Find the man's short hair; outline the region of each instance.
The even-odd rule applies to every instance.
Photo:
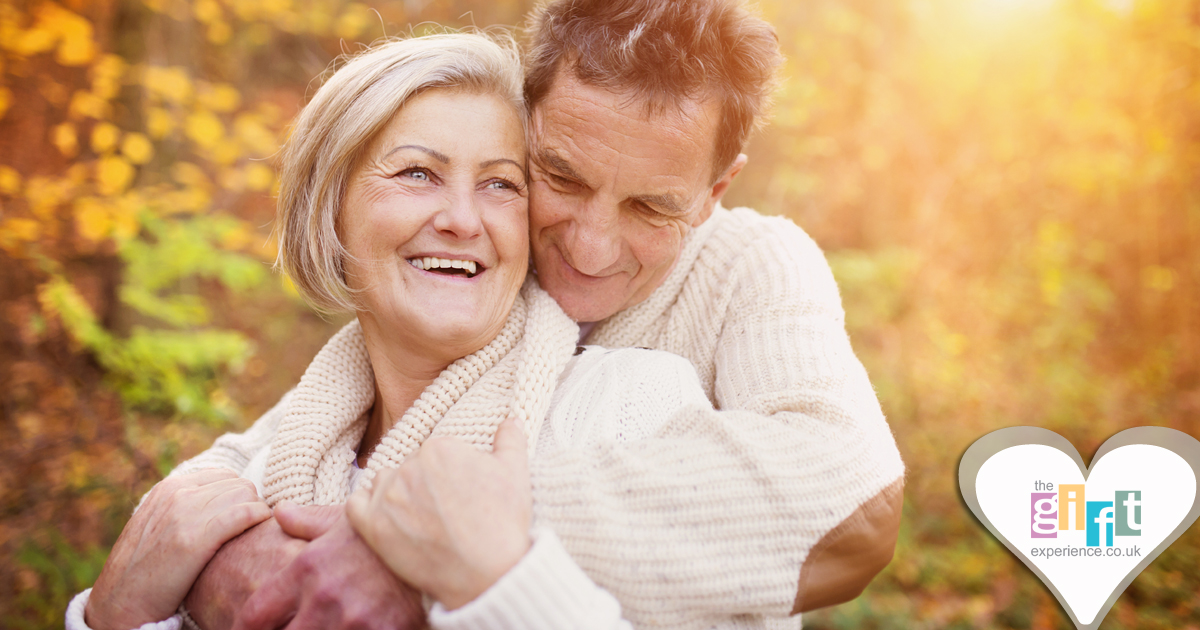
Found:
[[[691,99],[719,98],[720,118],[714,151],[714,181],[723,175],[744,147],[749,135],[764,117],[782,58],[774,29],[738,0],[557,0],[538,9],[530,19],[531,43],[526,69],[525,96],[531,112],[548,93],[564,61],[579,81],[591,86],[635,94],[653,111]]]
[[[411,98],[426,90],[443,88],[498,95],[510,103],[523,121],[525,116],[520,59],[515,43],[504,35],[480,33],[446,33],[406,39],[394,38],[378,42],[360,53],[344,57],[297,118],[280,156],[280,186],[277,206],[276,229],[280,247],[276,267],[286,273],[303,297],[316,309],[323,312],[354,311],[357,307],[355,296],[345,280],[345,263],[349,255],[339,238],[339,219],[352,171],[369,144]]]

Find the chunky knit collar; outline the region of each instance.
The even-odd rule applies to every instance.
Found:
[[[451,364],[431,383],[381,440],[369,459],[361,484],[368,485],[379,469],[398,466],[428,438],[435,435],[454,436],[489,451],[497,425],[511,415],[523,421],[532,453],[558,377],[574,351],[578,328],[531,276],[527,278],[500,333],[486,347]],[[272,443],[264,483],[267,502],[272,506],[284,500],[300,504],[332,504],[346,502],[354,459],[375,397],[374,375],[358,320],[345,326],[319,352],[288,399],[287,409]]]

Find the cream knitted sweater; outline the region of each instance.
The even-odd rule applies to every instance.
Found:
[[[798,617],[784,618],[794,605],[799,569],[813,545],[866,501],[903,476],[903,464],[865,372],[850,348],[836,286],[819,248],[793,223],[747,211],[717,209],[709,220],[689,235],[674,269],[649,299],[597,325],[588,341],[611,347],[643,346],[679,354],[695,364],[705,394],[719,410],[689,405],[634,441],[581,443],[531,460],[536,522],[551,528],[585,573],[620,600],[625,615],[640,627],[705,627],[732,623],[749,627],[799,627]],[[212,450],[185,464],[183,471],[214,464],[243,469],[257,449],[240,449],[224,438]],[[397,440],[373,467],[396,461],[429,434],[421,427]],[[281,475],[274,449],[267,473],[269,501],[280,488],[304,487]],[[317,479],[335,480],[341,467],[321,463],[309,449],[305,465]],[[295,496],[333,502],[345,496],[323,481]],[[318,443],[339,445],[337,458],[349,461],[348,445],[357,441],[344,432],[323,434]],[[246,446],[269,438],[261,422],[240,438]],[[485,444],[491,433],[456,430],[455,435]],[[456,402],[434,394],[432,417]],[[346,384],[330,382],[326,391],[335,398]]]
[[[717,207],[712,217],[689,235],[674,269],[649,299],[602,322],[591,333],[587,342],[608,347],[647,347],[682,355],[695,366],[706,394],[719,411],[685,408],[648,438],[616,447],[601,444],[531,462],[536,514],[552,527],[584,570],[619,599],[627,614],[650,627],[703,627],[717,622],[733,610],[756,618],[785,616],[795,603],[798,571],[812,545],[869,499],[903,476],[903,463],[865,371],[851,349],[836,283],[819,247],[791,221],[741,208],[730,211]]]

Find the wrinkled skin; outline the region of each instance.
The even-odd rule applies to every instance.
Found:
[[[532,520],[532,502],[525,434],[511,418],[498,428],[492,453],[485,453],[468,444],[449,438],[431,438],[398,469],[380,471],[371,489],[355,492],[347,506],[347,515],[356,530],[395,573],[451,610],[469,603],[495,583],[523,557],[531,545],[529,531]]]
[[[165,619],[173,615],[204,567],[223,544],[271,515],[271,511],[259,497],[252,483],[227,470],[210,469],[166,479],[154,487],[124,529],[93,588],[85,614],[88,625],[95,630],[125,630]]]

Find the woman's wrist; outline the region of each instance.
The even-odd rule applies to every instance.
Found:
[[[521,541],[516,539],[496,551],[482,566],[475,567],[473,571],[464,571],[461,579],[445,584],[433,585],[427,593],[446,610],[454,610],[473,601],[493,586],[521,561],[534,543],[527,533]]]

